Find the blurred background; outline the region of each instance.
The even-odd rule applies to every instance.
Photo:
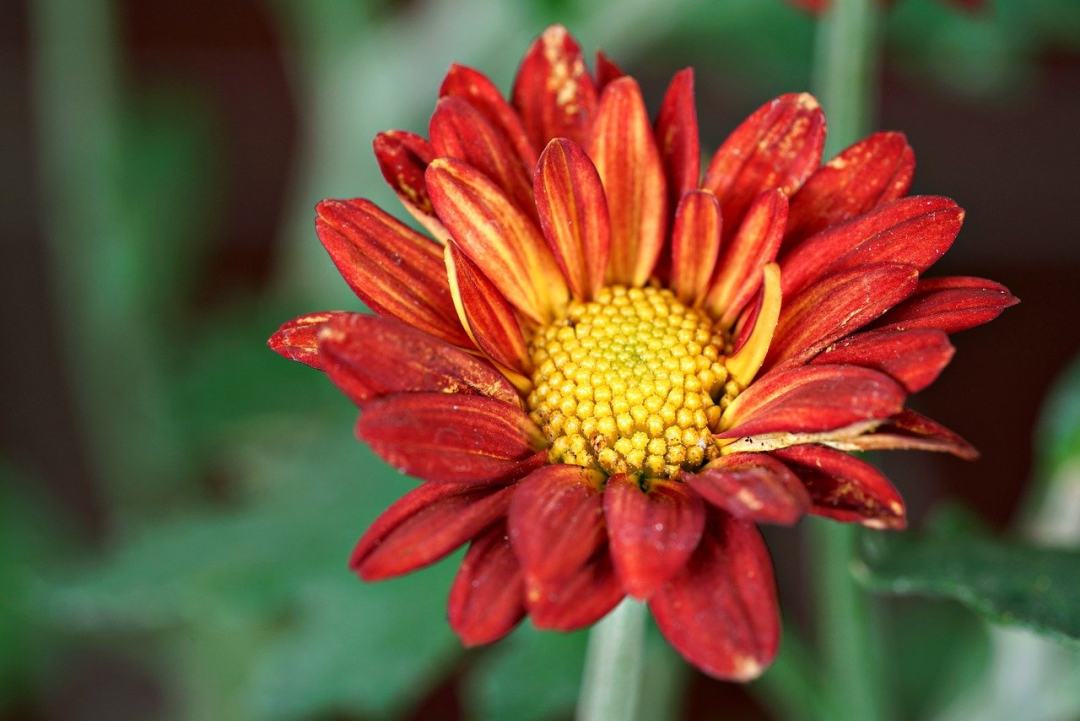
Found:
[[[369,151],[375,132],[397,127],[424,133],[442,75],[452,61],[479,67],[506,90],[525,45],[550,21],[566,23],[590,53],[600,47],[640,80],[654,111],[671,74],[694,64],[703,143],[713,149],[746,114],[774,95],[809,87],[815,20],[781,0],[534,0],[498,3],[475,0],[8,0],[0,4],[3,165],[0,327],[5,340],[0,377],[0,719],[389,719],[550,720],[571,718],[582,662],[583,634],[541,634],[526,626],[492,648],[464,652],[445,624],[444,601],[458,556],[414,576],[369,587],[345,569],[350,546],[378,512],[411,486],[351,438],[352,406],[319,375],[268,352],[264,340],[284,319],[315,309],[358,307],[312,233],[313,204],[323,197],[369,197],[402,216]],[[914,406],[963,433],[984,455],[974,464],[927,454],[883,459],[909,502],[912,527],[921,527],[947,503],[965,506],[983,533],[1065,543],[1080,541],[1080,451],[1080,370],[1065,371],[1080,348],[1080,196],[1080,4],[1073,0],[992,0],[973,13],[931,0],[897,0],[885,20],[879,127],[906,131],[919,159],[913,192],[948,194],[968,210],[964,232],[934,273],[982,275],[1005,283],[1023,302],[993,324],[956,337],[957,358]],[[1080,658],[1016,631],[993,630],[953,602],[879,598],[873,609],[891,719],[1080,719]],[[749,688],[709,681],[652,638],[645,718],[718,719],[810,718],[812,702],[785,705],[773,691],[792,659]],[[787,621],[814,648],[807,586],[815,574],[797,530],[769,530]]]

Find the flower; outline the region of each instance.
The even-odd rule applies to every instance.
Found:
[[[973,448],[944,426],[904,408],[905,397],[931,384],[954,353],[947,334],[988,322],[1016,300],[1000,284],[971,277],[921,278],[959,233],[964,211],[945,197],[905,197],[913,175],[913,153],[901,133],[875,133],[821,166],[826,120],[809,94],[782,95],[756,110],[723,143],[702,175],[691,69],[676,74],[652,124],[637,82],[601,55],[596,76],[587,71],[580,48],[564,27],[549,27],[525,54],[509,101],[478,71],[454,65],[442,85],[427,139],[401,130],[380,134],[373,143],[382,172],[409,212],[435,239],[416,232],[366,200],[326,200],[317,207],[316,232],[347,283],[376,315],[339,311],[305,315],[285,323],[269,342],[278,353],[321,370],[361,409],[355,433],[391,465],[424,482],[381,514],[355,547],[350,565],[365,581],[389,578],[421,568],[470,543],[449,596],[449,623],[467,646],[492,642],[509,632],[527,613],[538,627],[570,630],[599,620],[626,595],[647,601],[662,633],[694,665],[717,678],[745,680],[758,676],[777,653],[779,620],[771,562],[755,523],[792,524],[808,513],[887,530],[905,526],[902,497],[880,472],[848,451],[911,448],[975,456]]]

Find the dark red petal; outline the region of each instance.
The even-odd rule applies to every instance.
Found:
[[[805,362],[832,343],[877,319],[913,292],[917,284],[917,270],[910,266],[886,263],[840,271],[821,279],[790,298],[786,297],[764,367],[790,366]]]
[[[1007,308],[1020,302],[1001,284],[979,278],[963,277],[948,277],[921,280],[915,292],[904,302],[889,312],[874,327],[878,329],[899,330],[922,328],[936,329],[949,333],[954,333],[984,324],[996,318]]]
[[[494,642],[509,633],[525,614],[523,581],[520,565],[511,547],[505,523],[498,523],[473,540],[456,576],[449,596],[448,613],[450,626],[467,648]]]
[[[784,464],[762,453],[733,453],[711,461],[697,473],[682,475],[691,488],[712,504],[738,518],[759,523],[771,523],[789,525],[796,523],[810,509],[810,498],[802,483]]]
[[[799,445],[773,451],[773,455],[783,460],[800,478],[806,486],[813,501],[812,513],[844,522],[857,522],[869,527],[901,530],[906,524],[904,503],[899,493],[882,473],[869,464],[843,452],[819,445]]]
[[[537,160],[537,151],[530,142],[518,115],[504,98],[491,80],[477,70],[454,63],[450,68],[440,88],[439,97],[454,96],[464,98],[484,116],[491,125],[497,129],[515,150],[525,168],[533,168]]]
[[[320,351],[325,357],[326,370],[331,380],[360,406],[375,397],[392,393],[417,391],[484,395],[513,405],[520,405],[520,398],[514,386],[489,363],[476,356],[394,320],[359,314],[349,314],[333,320],[326,325],[320,337]]]
[[[318,370],[324,370],[323,360],[319,356],[318,335],[322,328],[330,321],[339,317],[354,315],[343,311],[323,311],[299,316],[284,323],[268,340],[268,345],[273,351],[286,358],[302,363]]]
[[[349,200],[324,200],[317,207],[316,228],[320,239],[340,273],[359,298],[377,313],[399,319],[418,329],[457,345],[472,345],[457,319],[450,292],[440,246],[401,223],[366,199]]]
[[[450,395],[439,393],[403,393],[378,398],[367,403],[356,425],[356,436],[369,444],[374,452],[401,472],[430,481],[467,484],[487,484],[518,478],[544,462],[547,453],[537,451],[542,435],[519,407],[482,396]]]
[[[626,74],[611,58],[601,51],[597,51],[596,56],[595,68],[596,82],[596,90],[598,94],[611,82],[618,79]]]
[[[413,490],[385,511],[359,541],[350,559],[350,567],[366,581],[382,580],[404,574],[440,560],[506,514],[514,488],[464,488],[450,484],[428,484]]]
[[[783,95],[762,106],[741,124],[718,149],[707,170],[703,186],[718,196],[722,204],[726,234],[732,234],[738,228],[749,205],[764,191],[777,188],[790,197],[820,164],[825,135],[825,119],[819,104],[811,95],[804,93]]]
[[[955,350],[945,333],[930,329],[917,329],[906,331],[867,331],[853,335],[834,344],[812,360],[816,364],[849,364],[880,370],[900,382],[908,392],[914,393],[927,387],[935,380],[951,359]]]
[[[492,180],[519,209],[531,216],[534,211],[532,199],[532,184],[526,166],[520,161],[509,140],[487,121],[483,114],[464,99],[454,96],[440,98],[430,121],[429,130],[431,142],[438,156],[453,158],[466,162]]]
[[[611,554],[614,565],[626,593],[640,599],[646,599],[680,570],[697,546],[705,523],[705,510],[701,499],[682,482],[663,480],[653,480],[645,491],[636,479],[619,473],[609,478],[604,495],[604,508]]]
[[[534,147],[542,149],[553,137],[566,137],[581,145],[585,144],[591,117],[596,105],[597,92],[585,65],[580,46],[562,25],[553,25],[534,41],[524,57],[513,86],[513,103],[521,117],[526,131]]]
[[[603,497],[600,491],[602,476],[595,471],[574,465],[550,465],[535,471],[519,483],[510,507],[508,521],[513,547],[525,571],[527,590],[539,583],[557,583],[571,576],[591,557],[604,539]]]
[[[939,259],[953,243],[962,225],[964,212],[952,199],[930,196],[918,196],[893,201],[869,213],[818,233],[786,253],[781,262],[784,296],[791,296],[818,280],[830,274],[871,264],[886,263],[899,263],[911,266],[921,273]]]
[[[691,664],[712,677],[727,680],[747,681],[757,677],[774,658],[779,646],[780,625],[774,578],[768,551],[753,524],[718,514],[710,522],[698,548],[682,572],[652,597],[650,609],[662,634]]]
[[[717,435],[722,438],[735,438],[770,433],[819,432],[838,429],[863,421],[889,418],[901,410],[905,395],[903,388],[894,380],[880,372],[855,366],[839,365],[810,365],[772,372],[756,381],[734,400],[725,413],[723,421],[733,425],[727,430]]]
[[[530,617],[536,627],[549,630],[569,631],[590,625],[604,616],[622,600],[624,593],[615,573],[606,547],[601,547],[593,559],[583,565],[569,577],[561,581],[534,584],[526,589],[526,603]]]
[[[692,67],[678,72],[673,78],[667,90],[657,118],[655,131],[660,154],[667,177],[669,207],[675,207],[684,193],[698,188],[700,179],[700,149],[697,117],[694,96],[694,76]]]
[[[426,228],[441,240],[445,234],[434,215],[434,211],[425,187],[424,174],[426,167],[434,157],[434,151],[425,138],[410,132],[401,130],[390,130],[376,135],[373,144],[374,154],[384,178],[409,212]]]
[[[950,453],[965,460],[974,460],[980,455],[975,448],[957,433],[935,421],[910,410],[906,409],[891,418],[872,433],[863,435],[851,440],[851,445],[862,450],[920,450]]]
[[[909,189],[914,172],[914,154],[904,135],[896,132],[878,132],[858,141],[813,173],[792,199],[785,245],[794,247],[803,239],[825,228],[866,213],[882,204],[904,196]]]

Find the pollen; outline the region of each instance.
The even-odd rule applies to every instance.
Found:
[[[591,302],[572,301],[561,318],[537,331],[529,346],[534,369],[533,388],[527,400],[529,413],[551,442],[550,461],[599,468],[608,474],[629,473],[652,477],[673,477],[682,469],[692,470],[720,454],[712,436],[723,410],[733,398],[733,387],[724,364],[725,335],[705,313],[682,305],[668,289],[613,286],[602,288]]]

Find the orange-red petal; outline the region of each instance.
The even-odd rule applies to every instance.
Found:
[[[524,167],[533,168],[537,160],[537,151],[526,134],[520,118],[499,91],[492,81],[482,73],[472,68],[454,63],[445,77],[439,91],[440,97],[454,96],[464,98],[484,116],[488,122],[500,132],[515,150]]]
[[[1007,308],[1020,302],[1001,284],[984,279],[971,277],[945,277],[921,280],[915,292],[907,299],[883,317],[874,327],[879,329],[898,330],[922,328],[938,329],[947,333],[953,333],[979,326],[996,318]]]
[[[624,77],[610,83],[602,94],[587,148],[603,182],[611,223],[611,245],[607,276],[609,282],[642,285],[650,275],[664,243],[667,219],[666,182],[653,131],[639,86],[632,77]]]
[[[651,481],[646,489],[637,480],[622,473],[609,477],[604,494],[604,509],[611,555],[618,576],[626,593],[640,599],[646,599],[680,570],[698,545],[705,524],[705,509],[701,500],[685,483],[660,479]]]
[[[442,259],[441,247],[398,221],[366,199],[350,200],[323,200],[317,207],[316,229],[320,239],[340,273],[359,298],[377,313],[394,317],[418,329],[457,345],[467,346],[471,343],[457,319]]]
[[[720,205],[716,197],[707,191],[693,190],[684,194],[675,214],[672,236],[670,280],[670,286],[681,302],[694,306],[705,297],[720,251],[722,224]]]
[[[810,497],[801,482],[784,464],[764,453],[735,453],[713,460],[695,474],[685,473],[682,477],[692,489],[712,504],[736,517],[757,523],[794,524],[810,509]]]
[[[856,334],[835,343],[813,359],[812,363],[847,364],[876,369],[888,374],[902,384],[908,392],[914,393],[929,386],[938,376],[951,359],[955,350],[944,332],[931,329],[915,329],[906,331],[869,331]]]
[[[460,160],[439,157],[429,165],[426,175],[428,189],[439,217],[451,233],[453,241],[499,289],[509,302],[524,314],[541,323],[553,319],[568,297],[566,284],[539,230],[530,218],[513,205],[502,190],[478,170]]]
[[[859,436],[846,443],[854,450],[919,450],[949,453],[965,460],[975,460],[979,455],[978,451],[957,433],[937,422],[913,411],[905,409],[880,426],[872,433]]]
[[[477,485],[502,482],[519,478],[545,462],[546,452],[537,451],[543,436],[519,407],[479,395],[449,395],[441,393],[401,393],[376,399],[367,403],[356,425],[356,436],[369,444],[374,452],[399,471],[428,481]]]
[[[526,53],[517,74],[512,92],[513,103],[521,117],[526,131],[534,147],[542,149],[553,137],[566,137],[580,144],[584,143],[588,133],[590,120],[596,105],[596,89],[586,67],[579,44],[562,25],[552,25],[535,40]]]
[[[534,189],[536,208],[543,233],[575,297],[589,300],[603,284],[610,245],[610,224],[607,203],[598,172],[584,151],[576,144],[564,137],[551,140],[541,155],[534,178]]]
[[[650,599],[650,609],[663,636],[693,665],[712,677],[727,680],[747,681],[757,677],[777,654],[780,634],[780,621],[771,561],[760,535],[751,523],[715,513],[697,550],[683,570]]]
[[[272,350],[285,358],[299,362],[318,370],[324,370],[324,364],[319,354],[318,339],[319,332],[330,321],[336,318],[352,315],[344,311],[324,311],[302,315],[285,322],[268,340],[268,345]]]
[[[466,647],[471,647],[491,643],[503,637],[513,629],[525,614],[521,568],[511,547],[505,524],[499,522],[473,540],[456,575],[449,597],[448,616],[450,625]]]
[[[373,141],[373,150],[378,164],[385,179],[409,213],[441,242],[446,240],[446,232],[436,217],[425,187],[424,172],[428,164],[435,156],[434,150],[424,138],[411,132],[400,130],[391,130],[377,134]]]
[[[597,50],[595,58],[596,92],[599,93],[611,82],[627,74],[613,61],[613,60],[602,51]]]
[[[625,595],[615,572],[606,546],[601,546],[591,560],[579,568],[570,576],[557,582],[547,582],[534,585],[526,591],[526,603],[530,617],[537,628],[561,631],[570,631],[590,625],[601,618],[614,608]]]
[[[700,147],[697,116],[694,95],[694,74],[692,68],[686,68],[675,74],[668,87],[657,118],[655,130],[661,158],[666,172],[670,207],[674,207],[685,192],[698,188],[700,180]]]

